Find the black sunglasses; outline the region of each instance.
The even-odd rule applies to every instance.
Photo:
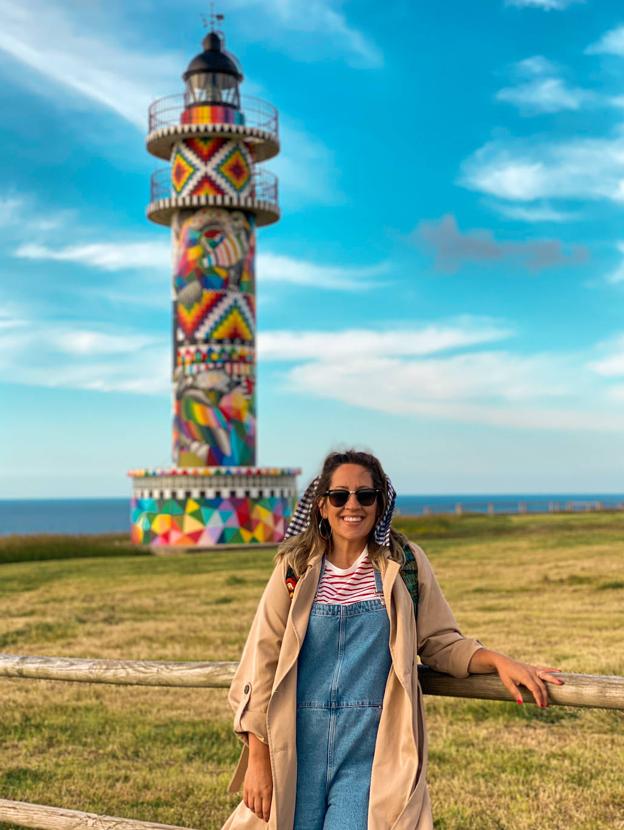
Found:
[[[380,490],[372,488],[363,487],[352,491],[345,489],[335,489],[326,491],[323,495],[327,497],[331,505],[335,507],[342,507],[348,502],[350,494],[355,494],[358,503],[362,506],[372,506],[376,501]]]

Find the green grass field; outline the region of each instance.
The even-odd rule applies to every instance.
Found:
[[[0,797],[199,828],[217,830],[240,798],[225,791],[241,745],[233,734],[225,689],[191,690],[89,685],[0,678]],[[273,551],[247,550],[161,557],[146,556],[117,538],[66,540],[44,538],[0,541],[0,651],[16,654],[175,660],[237,660],[258,600],[272,566]],[[555,665],[572,672],[624,675],[624,513],[499,517],[471,516],[403,519],[396,523],[426,550],[464,633],[519,659]],[[552,707],[543,711],[532,705],[427,698],[430,751],[429,779],[437,830],[594,830],[624,828],[624,712]]]

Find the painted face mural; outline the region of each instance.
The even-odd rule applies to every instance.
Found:
[[[245,293],[254,293],[254,268],[255,246],[254,220],[240,211],[230,211],[209,208],[197,211],[192,216],[181,221],[177,217],[173,225],[174,247],[176,261],[174,265],[174,289],[176,300],[190,307],[197,299],[197,292],[203,289],[221,290],[236,289]],[[193,286],[196,293],[184,293]]]
[[[180,467],[205,466],[252,466],[255,462],[254,378],[250,375],[241,377],[234,374],[237,367],[223,365],[218,368],[210,368],[190,377],[183,375],[180,369],[176,369],[176,387],[174,429],[174,460]]]
[[[173,225],[175,251],[174,274],[174,333],[176,348],[174,420],[174,460],[182,467],[222,465],[244,466],[255,463],[254,347],[255,331],[254,264],[254,223],[244,212],[208,207],[185,217],[176,216]]]

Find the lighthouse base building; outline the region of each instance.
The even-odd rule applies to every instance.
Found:
[[[300,469],[245,467],[216,467],[200,469],[180,468],[131,471],[133,490],[131,506],[131,538],[134,543],[163,546],[206,547],[225,545],[279,543],[282,539],[296,499],[296,477]]]
[[[168,469],[131,470],[133,488],[131,511],[131,538],[136,544],[196,548],[229,545],[274,543],[281,542],[295,503],[297,469],[256,467],[255,262],[256,228],[279,220],[277,178],[258,164],[279,153],[277,112],[271,105],[253,98],[241,101],[238,88],[243,76],[235,57],[224,50],[222,34],[212,30],[203,41],[204,51],[194,58],[183,75],[186,93],[158,100],[149,109],[148,152],[170,164],[152,175],[148,219],[171,227],[173,255],[172,294],[173,342],[173,465]]]

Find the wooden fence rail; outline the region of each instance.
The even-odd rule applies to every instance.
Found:
[[[202,687],[225,688],[230,686],[237,662],[175,662],[61,658],[0,654],[0,677],[111,684],[168,687]],[[57,807],[0,799],[0,822],[38,830],[190,830],[185,828],[131,819],[100,815]],[[615,709],[624,710],[624,677],[562,673],[563,686],[548,685],[550,704]],[[424,694],[488,700],[508,701],[512,699],[496,674],[472,675],[460,680],[419,665],[419,680]],[[524,691],[524,700],[528,702],[533,698]]]
[[[22,678],[95,683],[171,687],[229,687],[237,662],[175,662],[61,658],[0,654],[0,677]],[[624,677],[562,673],[563,686],[548,685],[550,703],[558,705],[618,709],[624,710]],[[419,666],[419,678],[424,694],[489,700],[508,701],[513,699],[496,674],[476,674],[460,679],[436,672],[425,666]],[[532,696],[526,690],[522,693],[526,702],[532,701]]]

